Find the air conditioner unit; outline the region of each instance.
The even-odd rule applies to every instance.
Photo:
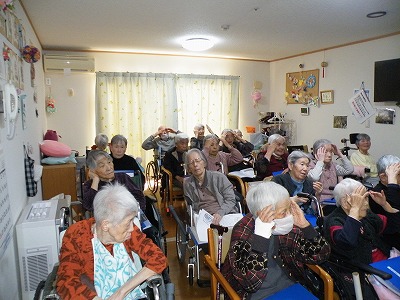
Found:
[[[54,55],[44,55],[44,72],[68,72],[69,70],[72,72],[91,72],[91,73],[95,72],[95,61],[93,57],[81,56],[76,56]]]

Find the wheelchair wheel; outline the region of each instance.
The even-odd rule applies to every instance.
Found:
[[[185,260],[186,251],[187,243],[187,236],[186,232],[183,232],[178,224],[177,223],[176,230],[176,244],[177,256],[180,263],[183,263]]]
[[[194,258],[192,257],[189,258],[188,271],[188,277],[189,285],[192,286],[193,286],[194,280]]]
[[[158,181],[159,177],[158,172],[158,167],[154,161],[152,161],[147,164],[145,174],[147,186],[149,190],[153,193],[154,193],[157,191],[158,187]]]

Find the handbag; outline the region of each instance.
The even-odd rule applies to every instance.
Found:
[[[34,197],[37,193],[37,183],[34,179],[34,163],[35,161],[29,156],[25,146],[24,144],[24,151],[25,155],[24,160],[25,172],[26,188],[27,196],[30,197]]]

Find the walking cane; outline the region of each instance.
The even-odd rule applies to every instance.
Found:
[[[217,267],[219,271],[221,267],[222,249],[222,239],[223,233],[229,232],[228,231],[228,227],[224,227],[219,225],[210,224],[210,228],[215,229],[217,230],[218,234],[218,242],[217,261]],[[220,298],[220,285],[218,281],[217,283],[216,300],[219,300]]]

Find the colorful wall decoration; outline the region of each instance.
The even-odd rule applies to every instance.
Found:
[[[285,97],[288,104],[301,104],[309,106],[319,106],[319,69],[314,69],[316,70],[312,70],[297,72],[286,73],[286,88]]]

